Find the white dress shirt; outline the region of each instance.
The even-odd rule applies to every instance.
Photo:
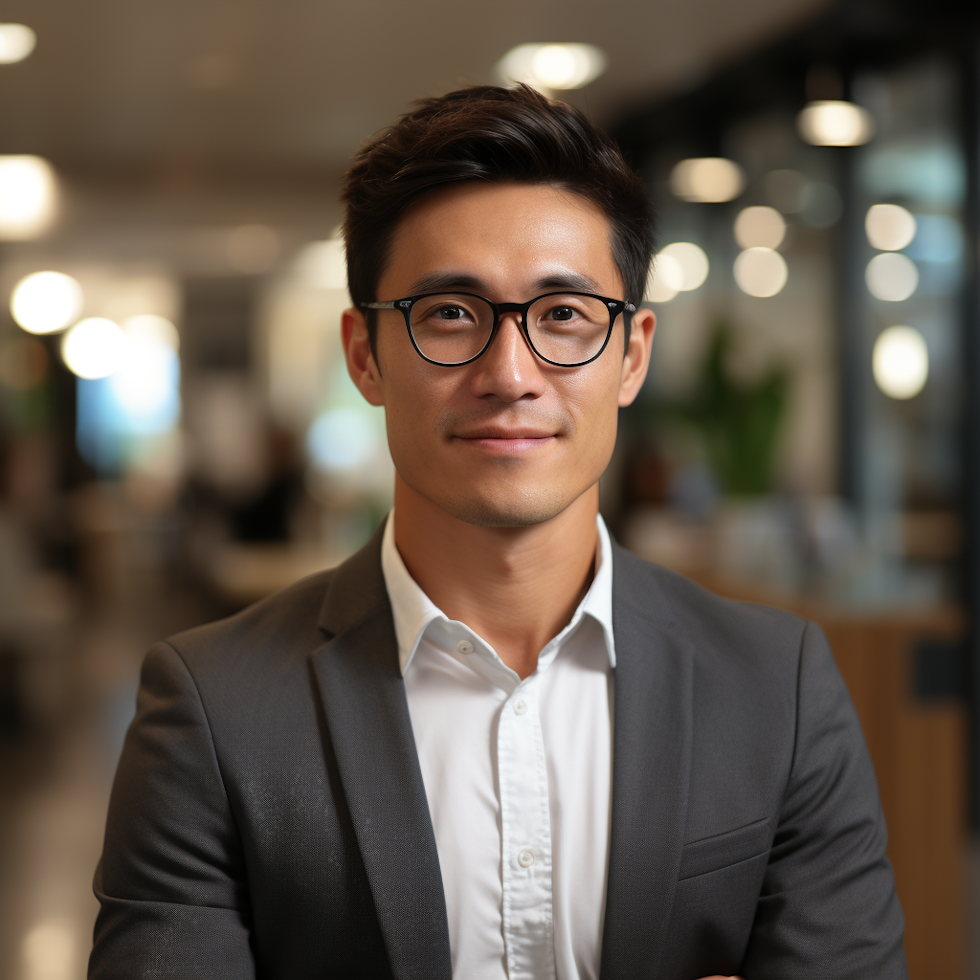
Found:
[[[454,980],[598,980],[610,833],[614,644],[612,622],[612,569],[609,536],[600,516],[594,580],[568,625],[541,650],[536,671],[522,681],[482,638],[461,622],[448,620],[411,578],[394,544],[394,511],[383,535],[382,568],[392,609],[409,709],[434,831],[446,900]]]

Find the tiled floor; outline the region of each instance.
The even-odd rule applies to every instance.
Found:
[[[0,740],[0,980],[83,980],[97,904],[91,894],[91,878],[99,852],[109,785],[124,729],[131,715],[139,662],[149,642],[206,616],[200,603],[143,589],[137,602],[132,592],[79,624],[66,655],[71,708],[62,711],[43,737]],[[967,869],[970,972],[965,980],[980,980],[980,842],[972,843],[965,856]],[[951,980],[925,977],[913,980]]]

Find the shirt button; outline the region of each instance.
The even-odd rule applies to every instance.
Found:
[[[458,652],[465,655],[471,655],[474,651],[474,646],[469,640],[462,640],[457,643],[457,648]]]
[[[527,868],[529,867],[534,863],[535,857],[533,850],[526,848],[518,852],[518,862],[522,868]]]
[[[527,710],[527,705],[525,701],[519,699],[513,703],[513,709],[516,715],[524,715]]]

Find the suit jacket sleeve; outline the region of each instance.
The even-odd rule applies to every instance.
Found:
[[[902,944],[904,921],[896,895],[892,870],[885,854],[887,838],[874,773],[857,717],[822,630],[811,622],[803,634],[797,689],[797,720],[793,760],[743,970],[748,980],[791,980],[797,978],[903,980],[908,976]]]
[[[95,878],[95,892],[101,904],[89,968],[90,980],[158,978],[251,980],[256,973],[249,942],[248,902],[242,852],[211,737],[209,725],[195,683],[184,662],[171,646],[159,643],[144,660],[136,716],[127,736],[110,801],[104,850]]]

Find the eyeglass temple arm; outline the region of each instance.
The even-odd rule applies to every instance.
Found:
[[[358,304],[361,309],[392,309],[396,308],[396,301],[383,301],[381,302],[374,302]]]

